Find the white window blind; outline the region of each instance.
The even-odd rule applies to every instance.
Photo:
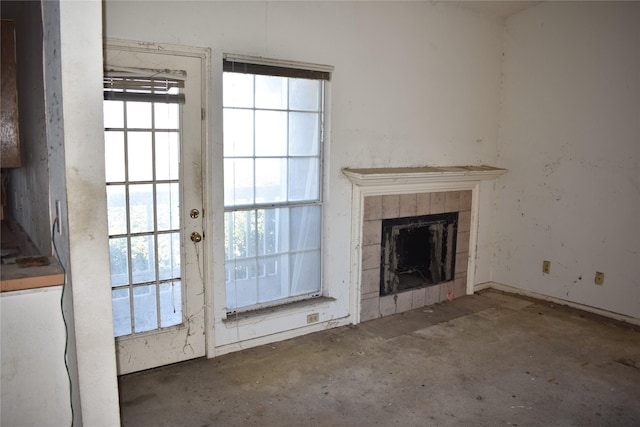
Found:
[[[184,104],[185,100],[185,96],[181,91],[184,87],[184,81],[186,74],[180,71],[160,70],[151,70],[124,68],[106,70],[103,78],[104,96],[104,100],[130,101],[137,102],[150,102],[173,103]]]

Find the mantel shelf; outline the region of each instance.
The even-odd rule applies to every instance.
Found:
[[[493,180],[508,171],[505,169],[489,166],[444,166],[440,167],[403,167],[381,168],[365,168],[357,169],[345,168],[342,171],[353,184],[364,187],[371,186],[397,184],[413,184],[447,182],[476,181]]]

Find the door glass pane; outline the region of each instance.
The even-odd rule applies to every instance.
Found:
[[[151,132],[128,132],[128,181],[151,181],[153,178],[152,158],[152,145]]]
[[[154,103],[154,127],[157,129],[178,129],[179,125],[179,104],[159,103]]]
[[[181,276],[180,258],[180,237],[179,233],[170,233],[168,234],[162,234],[158,235],[158,258],[159,280],[164,280],[178,278]]]
[[[129,186],[130,232],[135,233],[149,232],[154,230],[153,190],[153,184],[137,184]]]
[[[179,146],[179,134],[176,132],[156,132],[155,137],[156,173],[156,180],[175,180],[179,179],[179,163],[180,159]]]
[[[104,124],[105,128],[124,128],[124,101],[104,101]]]
[[[135,332],[141,332],[153,330],[158,328],[157,304],[156,297],[156,285],[147,285],[145,286],[138,286],[133,288],[134,312],[134,326]]]
[[[137,236],[135,237],[131,237],[131,247],[132,283],[140,283],[156,281],[155,267],[154,236]]]
[[[109,240],[110,252],[111,274],[111,283],[113,287],[121,285],[125,285],[129,283],[129,278],[128,274],[129,268],[128,258],[127,238],[115,238]]]
[[[152,126],[151,113],[152,115],[152,104],[147,102],[126,102],[127,114],[127,128],[132,129],[138,128],[139,129],[150,129]]]
[[[131,319],[130,300],[129,289],[126,288],[122,289],[114,289],[112,292],[112,300],[114,324],[114,334],[116,337],[133,333],[131,332]]]
[[[107,131],[105,134],[105,160],[106,182],[121,182],[125,181],[125,162],[124,139],[124,132],[120,131]]]
[[[109,235],[113,235],[126,234],[127,230],[127,217],[126,194],[126,185],[111,185],[107,187],[108,224]]]
[[[182,288],[180,281],[160,284],[160,299],[161,327],[166,327],[178,324],[182,322]]]
[[[179,228],[180,222],[180,204],[179,185],[175,183],[156,184],[157,223],[157,230],[159,231],[174,230]]]

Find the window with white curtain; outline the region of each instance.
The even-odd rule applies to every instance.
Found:
[[[226,56],[223,65],[224,197],[226,301],[227,312],[241,311],[321,295],[322,158],[325,85],[331,75],[327,69],[291,67],[263,60],[254,62],[241,58]]]

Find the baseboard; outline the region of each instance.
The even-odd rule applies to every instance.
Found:
[[[635,325],[640,325],[640,318],[636,318],[629,316],[609,311],[586,305],[569,301],[554,297],[534,292],[495,282],[488,281],[474,286],[474,293],[489,288],[501,291],[525,296],[551,302],[559,305],[563,305],[620,321]]]

